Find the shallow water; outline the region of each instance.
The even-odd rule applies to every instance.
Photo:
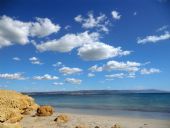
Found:
[[[34,97],[37,103],[41,105],[45,105],[46,104],[51,105],[56,108],[57,111],[64,112],[80,113],[87,114],[93,114],[106,115],[113,116],[111,115],[125,116],[140,117],[149,118],[170,119],[170,94],[166,93],[123,93],[121,94],[97,95],[68,95],[48,94],[35,95],[31,96]]]

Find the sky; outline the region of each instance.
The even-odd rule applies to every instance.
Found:
[[[170,1],[166,0],[144,0],[140,1],[132,0],[69,0],[42,0],[1,0],[0,3],[0,89],[6,89],[15,90],[23,92],[61,91],[82,90],[99,90],[103,89],[114,90],[156,89],[163,90],[170,90],[170,81],[169,77],[170,67],[170,17]]]

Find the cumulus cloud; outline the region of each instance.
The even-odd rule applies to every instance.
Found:
[[[101,60],[110,58],[118,56],[120,56],[128,55],[132,52],[128,51],[124,51],[120,48],[122,47],[118,47],[116,48],[112,46],[102,43],[96,42],[97,43],[86,44],[79,48],[78,50],[78,54],[82,59],[87,60]]]
[[[59,82],[54,82],[53,85],[63,85],[65,83]]]
[[[32,57],[30,59],[29,57],[29,61],[33,64],[40,65],[43,63],[39,60],[40,59],[36,57]]]
[[[125,78],[135,78],[136,77],[135,73],[131,73],[127,74],[123,73],[119,73],[115,74],[107,75],[104,76],[108,79],[106,80],[110,80],[116,78],[122,78],[120,79]]]
[[[58,62],[52,65],[54,67],[58,67],[62,65],[62,62]]]
[[[31,36],[33,36],[44,37],[49,35],[53,33],[57,33],[60,29],[61,27],[57,24],[53,24],[51,20],[47,18],[36,18],[36,20],[37,22],[32,23],[32,24],[30,28],[30,32]]]
[[[79,68],[73,68],[67,67],[63,67],[59,69],[59,72],[65,75],[69,75],[81,73],[83,70]]]
[[[98,38],[99,34],[97,33],[93,33],[89,34],[87,31],[82,33],[76,34],[67,34],[65,35],[59,39],[52,40],[45,42],[44,42],[40,44],[35,44],[35,47],[41,52],[47,51],[62,52],[69,52],[75,48],[82,46],[83,44],[92,43],[98,40],[99,36]]]
[[[4,79],[15,80],[25,80],[26,79],[23,75],[23,73],[3,73],[5,74],[0,74],[0,79]]]
[[[59,78],[57,76],[53,76],[48,74],[46,74],[42,76],[34,76],[33,79],[38,80],[57,80]]]
[[[107,64],[103,66],[103,69],[106,70],[119,70],[131,72],[135,72],[139,70],[139,68],[137,67],[141,66],[141,64],[137,62],[128,61],[126,62],[111,61],[110,61],[106,63]]]
[[[105,70],[108,71],[116,70],[125,71],[132,73],[132,72],[136,72],[140,69],[138,68],[142,65],[140,63],[136,62],[129,61],[125,62],[112,61],[108,61],[107,63],[102,66],[99,66],[95,65],[89,68],[90,71],[97,72]]]
[[[79,15],[74,18],[75,21],[82,24],[82,27],[86,29],[90,29],[95,28],[100,31],[107,32],[109,31],[108,27],[110,23],[107,17],[105,16],[107,15],[101,14],[100,15],[96,17],[92,14],[94,13],[89,12],[91,13],[88,13],[87,17],[83,17],[82,15]]]
[[[126,75],[123,73],[116,73],[118,74],[105,75],[105,77],[109,79],[120,78],[124,78]]]
[[[88,77],[95,77],[95,74],[91,73],[88,73]]]
[[[157,36],[158,35],[147,36],[144,38],[143,39],[139,38],[137,39],[137,43],[140,44],[153,43],[157,43],[157,42],[170,39],[170,33],[169,32],[165,32],[164,34]]]
[[[21,59],[18,57],[13,57],[12,59],[16,61],[20,61]]]
[[[64,28],[66,30],[68,30],[72,27],[70,25],[66,25]]]
[[[116,48],[110,45],[108,45],[99,41],[99,33],[90,33],[86,31],[86,32],[75,34],[67,34],[63,36],[59,39],[57,39],[49,41],[39,44],[34,44],[37,49],[41,52],[47,51],[62,52],[69,52],[75,48],[77,48],[78,53],[77,53],[82,59],[87,60],[93,61],[94,60],[101,60],[110,58],[118,56],[122,56],[127,55],[131,53],[130,51],[124,51],[120,48],[122,47],[116,47]]]
[[[0,48],[8,46],[15,44],[25,45],[26,44],[29,42],[28,35],[29,37],[29,31],[30,23],[26,23],[21,21],[16,20],[6,16],[2,16],[1,18],[0,16]]]
[[[120,13],[114,10],[110,13],[112,14],[112,18],[116,20],[119,20],[121,17],[121,15],[119,14]]]
[[[103,71],[103,68],[96,65],[92,66],[87,70],[89,70],[93,72],[99,72]]]
[[[152,68],[148,69],[144,68],[145,69],[141,69],[141,74],[146,75],[144,74],[148,75],[151,74],[160,73],[160,70],[158,69]]]
[[[66,83],[75,84],[81,84],[82,80],[73,78],[66,78],[65,81]]]
[[[169,26],[167,25],[165,25],[161,27],[156,30],[156,32],[158,32],[166,30]]]
[[[30,36],[34,36],[43,37],[51,34],[58,31],[60,27],[58,25],[54,25],[50,20],[51,19],[45,18],[38,18],[37,17],[36,22],[25,22],[15,19],[12,18],[4,15],[0,17],[0,48],[5,47],[16,44],[25,45],[29,43],[29,38]]]

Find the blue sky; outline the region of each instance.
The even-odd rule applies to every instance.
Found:
[[[122,1],[116,0],[72,0],[68,1],[62,0],[52,1],[44,0],[31,0],[27,1],[17,0],[5,0],[0,2],[0,89],[10,89],[20,91],[49,91],[74,90],[107,89],[153,89],[170,90],[170,81],[169,77],[170,67],[170,53],[169,49],[170,45],[170,2],[167,0],[141,0],[143,1],[129,0]]]

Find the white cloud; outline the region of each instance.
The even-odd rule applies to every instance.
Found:
[[[72,27],[70,25],[66,25],[64,28],[66,30],[68,30]]]
[[[56,62],[58,63],[51,65],[54,67],[58,67],[62,65],[62,62]]]
[[[124,78],[126,75],[123,73],[116,73],[118,74],[105,75],[105,77],[109,79],[120,78]]]
[[[91,73],[88,73],[88,77],[95,77],[95,74]]]
[[[70,75],[74,74],[81,73],[83,70],[79,68],[73,68],[67,67],[63,67],[59,69],[59,72],[65,75]]]
[[[88,33],[87,31],[82,33],[76,34],[67,34],[62,37],[59,39],[49,41],[39,44],[34,44],[37,49],[41,52],[47,51],[64,52],[69,52],[75,48],[78,48],[78,53],[77,53],[82,59],[87,60],[101,60],[111,58],[113,57],[127,55],[131,53],[130,51],[123,51],[120,46],[116,48],[112,46],[106,44],[99,41],[99,33]]]
[[[82,22],[83,20],[82,16],[80,15],[78,15],[73,19],[78,22]]]
[[[33,79],[38,80],[57,80],[59,78],[56,76],[52,76],[48,74],[46,74],[42,76],[34,76]]]
[[[169,32],[165,32],[164,34],[157,36],[158,35],[147,36],[144,38],[143,39],[139,38],[138,37],[137,43],[140,44],[151,43],[155,43],[161,41],[170,39],[170,33]]]
[[[122,56],[130,54],[130,51],[124,51],[120,48],[122,47],[118,47],[116,48],[112,46],[102,43],[96,42],[97,43],[86,44],[79,48],[78,50],[78,54],[82,59],[87,60],[101,60],[110,58],[118,56]]]
[[[90,71],[95,72],[100,72],[104,70],[109,71],[115,70],[126,71],[130,73],[136,72],[140,69],[138,68],[142,65],[140,63],[136,62],[129,61],[125,62],[112,61],[108,61],[107,63],[102,66],[99,66],[95,65],[89,68]]]
[[[41,65],[43,63],[36,57],[32,57],[30,58],[29,59],[32,64],[34,64]]]
[[[59,82],[54,82],[53,85],[63,85],[65,83]]]
[[[156,30],[156,32],[158,32],[166,30],[169,26],[167,25],[165,25],[161,27]]]
[[[18,20],[12,18],[4,15],[0,17],[0,48],[5,47],[16,44],[25,45],[29,43],[29,38],[30,36],[34,36],[43,37],[51,34],[58,31],[60,27],[58,25],[54,25],[50,20],[51,19],[45,18],[37,18],[37,21],[35,22],[25,22]]]
[[[135,72],[131,72],[126,76],[129,78],[135,78],[136,76]]]
[[[87,18],[83,17],[81,16],[83,15],[79,15],[74,18],[76,22],[81,23],[83,28],[88,29],[96,28],[96,29],[100,31],[107,32],[109,31],[108,26],[110,23],[106,16],[107,15],[102,14],[98,15],[100,16],[94,17],[93,13],[88,13]]]
[[[122,73],[118,73],[116,74],[106,75],[104,76],[108,79],[106,80],[111,80],[115,78],[135,78],[136,77],[135,73],[127,73],[129,74]]]
[[[107,71],[114,70],[118,70],[131,72],[135,72],[139,70],[139,68],[137,67],[141,66],[141,64],[137,62],[128,61],[126,62],[110,61],[109,60],[106,64],[106,65],[103,66],[103,70],[109,70]]]
[[[111,12],[113,19],[118,20],[122,17],[121,16],[119,13],[120,12],[118,12],[114,10]]]
[[[92,71],[93,72],[99,72],[103,71],[103,68],[101,67],[96,66],[98,65],[93,65],[95,66],[91,66],[88,70]]]
[[[39,44],[35,44],[36,48],[41,52],[47,51],[64,52],[69,52],[75,48],[82,46],[83,44],[92,43],[96,41],[99,37],[98,38],[99,34],[97,33],[93,33],[89,34],[87,31],[82,33],[76,34],[67,34],[65,35],[59,39],[49,41]]]
[[[66,77],[65,82],[72,84],[81,84],[82,80],[73,78],[67,78]]]
[[[147,75],[151,74],[160,73],[160,70],[158,69],[152,68],[148,69],[144,68],[145,69],[141,69],[141,74],[146,74]]]
[[[0,79],[4,79],[17,80],[25,80],[26,79],[23,75],[22,73],[3,73],[5,74],[0,74]]]
[[[32,36],[44,37],[49,35],[53,33],[55,33],[59,31],[61,27],[59,25],[55,24],[52,23],[50,19],[46,18],[36,18],[36,20],[37,22],[32,23],[31,27],[30,28],[31,37]]]
[[[18,57],[13,57],[12,59],[16,61],[20,61],[21,59]]]
[[[28,35],[29,37],[29,31],[30,23],[26,23],[21,21],[16,20],[6,16],[2,16],[1,18],[0,16],[0,48],[8,46],[15,44],[25,45],[26,44],[29,42]]]

